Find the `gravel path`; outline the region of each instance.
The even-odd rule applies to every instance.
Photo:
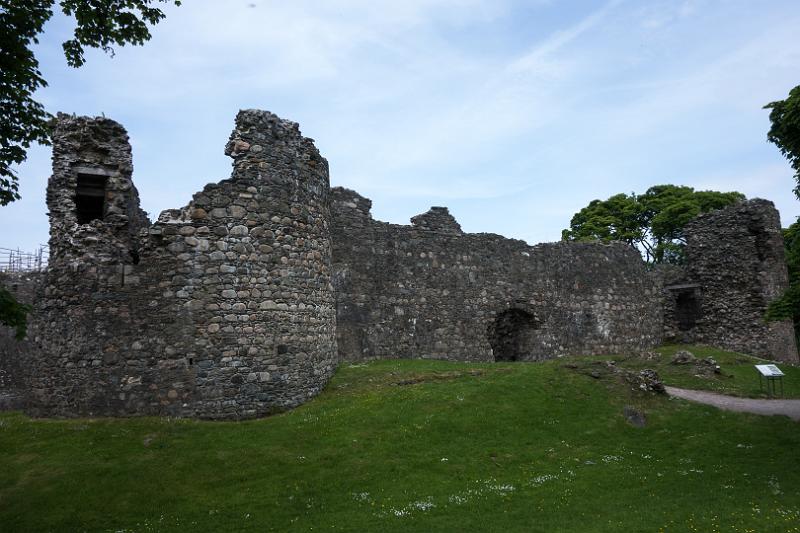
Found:
[[[752,399],[735,397],[709,392],[676,388],[667,386],[666,390],[669,395],[692,401],[715,406],[721,409],[765,415],[784,415],[800,422],[800,399]]]

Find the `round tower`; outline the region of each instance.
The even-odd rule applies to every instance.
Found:
[[[144,252],[148,256],[168,253],[178,261],[163,296],[175,305],[178,328],[191,333],[173,344],[173,351],[182,354],[195,375],[193,391],[184,396],[192,415],[213,418],[253,417],[298,405],[320,392],[334,371],[337,360],[335,337],[335,306],[330,274],[331,259],[328,164],[309,139],[302,136],[297,124],[260,110],[241,110],[224,152],[234,159],[231,179],[206,186],[185,209],[165,211],[150,231],[155,238]]]

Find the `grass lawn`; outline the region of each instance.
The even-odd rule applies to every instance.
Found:
[[[464,364],[430,361],[382,361],[361,365],[343,365],[321,397],[291,412],[261,420],[223,423],[151,418],[80,420],[33,420],[16,413],[0,414],[0,531],[380,531],[485,531],[800,532],[800,425],[785,418],[728,413],[682,401],[634,392],[611,375],[595,379],[562,359],[539,364]],[[744,381],[745,371],[713,352],[742,394],[755,393]],[[623,416],[624,406],[633,406],[648,415],[645,428],[632,427]],[[691,376],[674,375],[675,384],[694,386]]]
[[[667,385],[690,389],[707,390],[734,396],[757,398],[767,398],[766,385],[761,389],[754,365],[771,362],[739,353],[728,352],[705,346],[685,346],[673,345],[662,347],[655,351],[659,357],[653,360],[644,360],[636,358],[616,357],[583,358],[580,363],[584,368],[589,360],[594,361],[612,359],[620,366],[631,369],[650,368],[656,370]],[[721,366],[721,373],[706,375],[699,371],[699,367],[694,365],[674,365],[669,363],[678,350],[688,350],[699,359],[711,357]],[[777,362],[779,367],[785,374],[784,381],[784,398],[800,398],[800,367]]]

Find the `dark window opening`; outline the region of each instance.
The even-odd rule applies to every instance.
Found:
[[[133,265],[138,265],[140,261],[140,256],[137,250],[130,250],[129,253]]]
[[[702,306],[698,293],[692,289],[688,291],[679,291],[676,298],[675,313],[675,317],[679,330],[686,331],[693,329],[702,316]]]
[[[189,367],[190,366],[194,365],[193,364],[193,359],[191,356],[188,360]]]
[[[93,220],[99,219],[102,220],[105,213],[105,192],[107,177],[98,175],[86,174],[78,174],[75,195],[76,213],[78,224],[87,224]]]
[[[488,329],[488,339],[493,351],[495,361],[519,361],[529,357],[530,332],[539,328],[535,318],[531,313],[518,309],[510,309],[500,313]]]

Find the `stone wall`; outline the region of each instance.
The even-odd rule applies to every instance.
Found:
[[[0,410],[23,408],[26,404],[26,398],[30,389],[29,377],[26,359],[32,351],[32,343],[29,336],[24,340],[20,341],[15,338],[16,330],[0,325]],[[37,292],[41,289],[42,272],[0,272],[0,286],[9,291],[18,302],[29,305],[33,304],[38,298]]]
[[[771,201],[754,199],[720,210],[701,215],[687,225],[685,232],[687,241],[685,268],[679,272],[671,272],[671,280],[666,281],[665,320],[665,339],[683,342],[706,344],[780,361],[797,362],[798,358],[792,321],[766,323],[762,317],[769,303],[782,295],[789,283],[779,216]]]
[[[541,360],[568,354],[622,353],[645,350],[659,344],[662,328],[662,313],[655,297],[660,293],[637,252],[625,244],[575,243],[554,243],[535,246],[494,234],[465,234],[446,208],[434,207],[429,212],[412,218],[412,226],[395,225],[373,220],[370,215],[371,201],[352,191],[336,187],[332,190],[333,274],[337,300],[337,338],[340,358],[347,360],[402,357],[420,357],[473,361],[510,360]]]
[[[336,364],[334,301],[329,272],[330,258],[327,163],[309,140],[301,136],[297,125],[262,111],[241,111],[225,152],[235,160],[232,178],[206,187],[183,209],[164,211],[153,225],[147,223],[138,207],[138,196],[130,178],[130,150],[124,128],[109,120],[60,116],[54,139],[54,173],[47,192],[51,219],[50,262],[42,299],[37,302],[31,332],[36,349],[31,360],[31,413],[45,415],[106,415],[161,414],[210,418],[241,418],[259,416],[300,404],[321,390]],[[79,224],[78,175],[105,176],[105,205],[102,218]]]
[[[792,323],[764,324],[762,311],[788,285],[777,213],[768,201],[752,201],[700,217],[687,228],[687,266],[649,271],[634,248],[620,243],[551,243],[534,246],[494,234],[467,234],[445,207],[434,207],[402,226],[373,220],[370,200],[344,188],[330,189],[327,163],[296,125],[261,110],[240,111],[224,152],[233,158],[232,178],[206,186],[183,208],[164,211],[152,225],[139,205],[128,138],[123,127],[108,119],[59,115],[53,141],[53,170],[47,196],[51,227],[49,268],[42,275],[0,280],[33,307],[27,342],[10,341],[8,331],[0,330],[0,407],[24,405],[29,413],[48,416],[161,415],[230,419],[256,417],[299,405],[323,389],[339,360],[416,357],[469,361],[535,361],[570,354],[636,353],[668,340],[703,343],[788,361],[797,361]]]

